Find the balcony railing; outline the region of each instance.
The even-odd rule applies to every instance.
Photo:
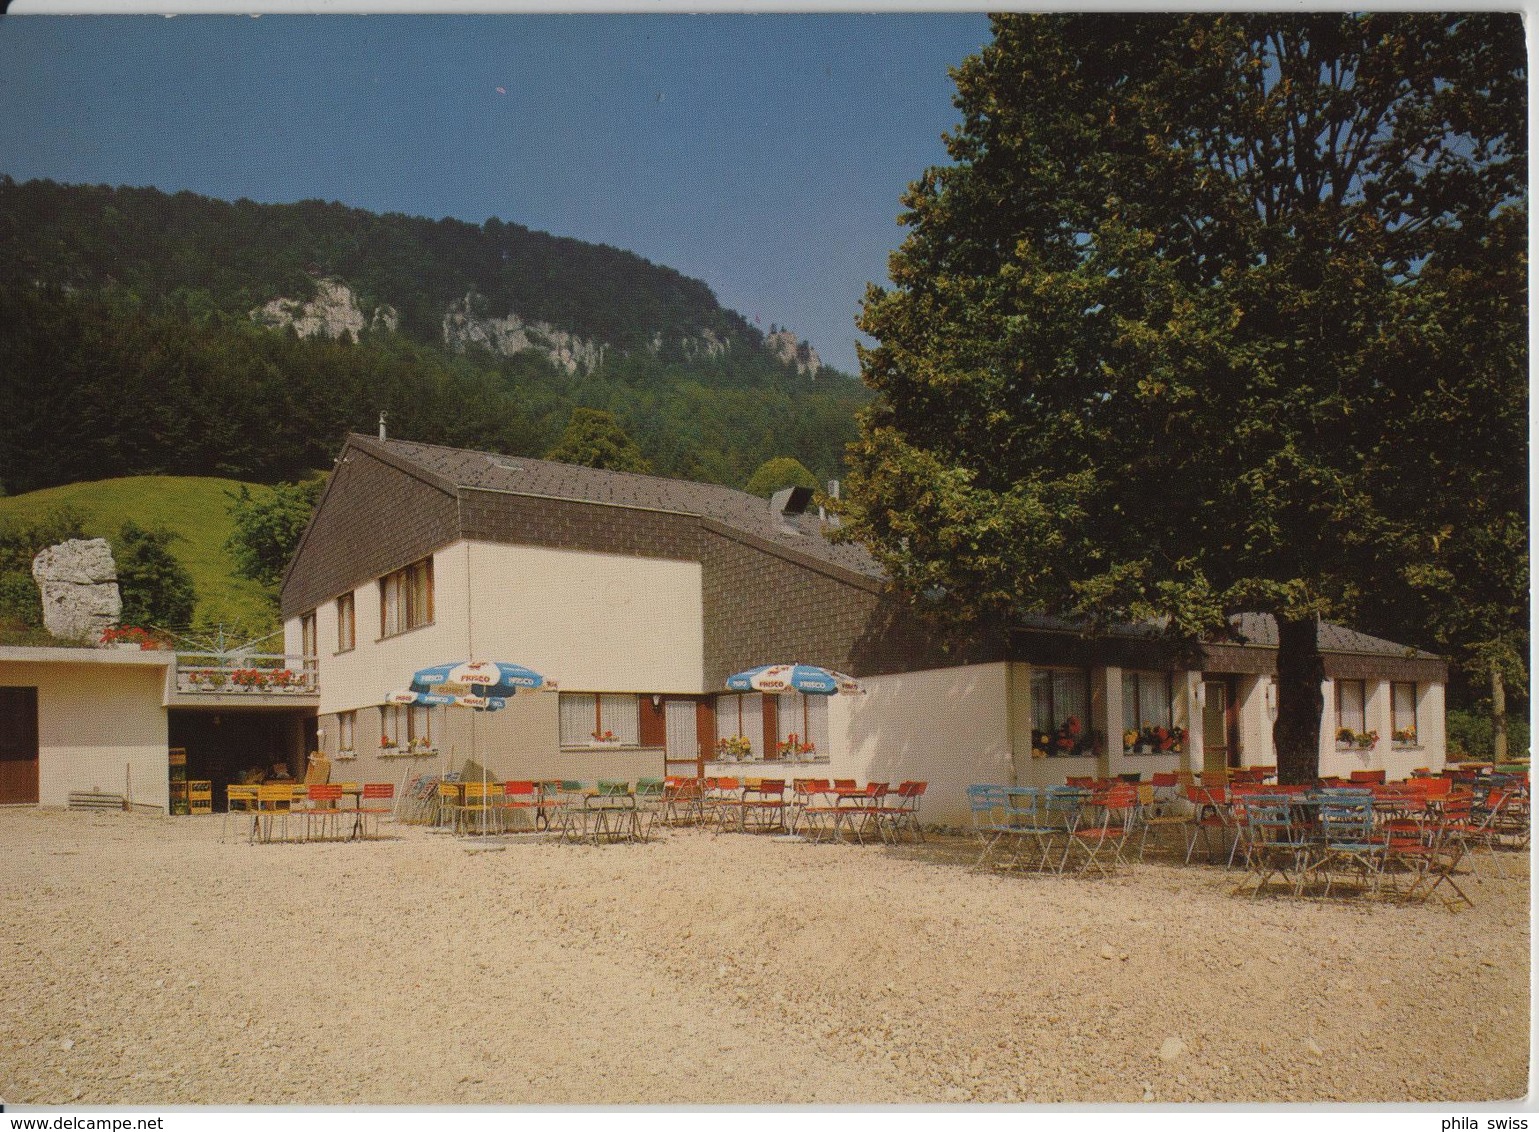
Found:
[[[177,693],[233,695],[314,695],[317,691],[317,657],[289,654],[255,653],[199,653],[178,651],[176,668],[176,689]]]

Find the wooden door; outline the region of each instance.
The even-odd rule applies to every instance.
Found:
[[[39,761],[37,691],[36,687],[0,687],[0,804],[36,804],[39,800]]]
[[[1239,765],[1238,735],[1238,717],[1234,681],[1228,678],[1206,678],[1203,682],[1203,772],[1222,770]]]

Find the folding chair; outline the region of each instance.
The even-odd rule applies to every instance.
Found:
[[[1315,818],[1318,847],[1309,864],[1310,872],[1325,878],[1324,895],[1328,897],[1334,878],[1339,875],[1353,875],[1358,877],[1366,888],[1371,878],[1374,893],[1382,886],[1388,837],[1376,828],[1372,796],[1347,796],[1344,792],[1322,798]]]
[[[786,782],[782,779],[762,779],[744,789],[741,801],[741,828],[746,830],[751,827],[760,831],[768,831],[785,828],[786,794]]]
[[[895,792],[895,801],[881,807],[878,828],[884,838],[896,844],[904,830],[911,831],[919,842],[924,840],[923,830],[918,819],[918,814],[922,798],[927,789],[927,781],[902,781]]]
[[[283,824],[283,835],[277,840],[287,840],[287,824],[294,802],[294,793],[291,783],[264,784],[259,787],[256,808],[253,812],[253,821],[250,838],[252,842],[261,841],[267,843],[273,842],[273,826],[281,819]]]
[[[500,823],[505,831],[516,824],[510,819],[521,816],[528,817],[528,830],[538,830],[540,814],[547,804],[541,795],[541,791],[534,781],[510,781],[502,784],[502,796],[496,803],[500,818]]]
[[[1110,876],[1117,865],[1123,863],[1122,851],[1130,836],[1137,808],[1137,788],[1129,783],[1120,783],[1092,794],[1087,803],[1093,816],[1089,822],[1081,822],[1068,834],[1068,855],[1078,854],[1082,857],[1078,870],[1082,875],[1093,867],[1103,876]]]
[[[1009,801],[1005,786],[990,784],[973,784],[966,788],[972,831],[980,846],[980,853],[973,867],[981,867],[996,844],[1010,833],[1012,828],[1007,819]]]
[[[227,786],[227,801],[226,810],[221,827],[221,842],[227,836],[231,813],[250,813],[258,809],[259,786],[235,784]]]
[[[303,840],[325,840],[328,827],[332,829],[336,838],[341,839],[341,801],[343,794],[341,784],[311,784],[304,787],[305,799],[293,816],[302,817],[304,830]],[[319,838],[313,838],[313,831],[318,824],[320,831]]]
[[[379,838],[379,826],[381,818],[385,815],[394,815],[395,787],[393,783],[363,783],[355,820],[354,835],[366,839],[368,835],[368,823],[372,818],[375,838]]]
[[[1155,784],[1138,786],[1138,811],[1134,821],[1140,835],[1137,850],[1138,860],[1143,861],[1150,832],[1156,833],[1156,842],[1167,831],[1177,831],[1180,835],[1182,852],[1188,849],[1189,833],[1193,834],[1191,815],[1178,809],[1180,802],[1160,797],[1160,775],[1155,774]],[[1170,775],[1170,786],[1174,787],[1174,776]]]
[[[637,835],[644,842],[650,840],[650,835],[662,809],[666,784],[663,778],[642,778],[637,781],[635,793],[636,816],[635,821]]]
[[[1313,851],[1313,845],[1299,833],[1294,822],[1292,796],[1252,795],[1245,799],[1247,867],[1258,878],[1252,897],[1259,895],[1273,876],[1281,876],[1295,896],[1300,895]]]

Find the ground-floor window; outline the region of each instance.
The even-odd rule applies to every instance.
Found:
[[[559,697],[560,745],[565,748],[601,745],[639,746],[640,739],[638,695],[626,693],[573,693],[561,692]]]
[[[1033,668],[1031,680],[1033,730],[1033,749],[1042,751],[1047,757],[1073,757],[1094,754],[1089,726],[1090,674],[1088,669],[1059,669]]]
[[[1396,682],[1392,684],[1392,743],[1404,746],[1415,746],[1418,742],[1417,715],[1417,684]]]
[[[1335,685],[1337,725],[1337,744],[1348,746],[1358,745],[1362,736],[1367,733],[1366,716],[1366,683],[1361,680],[1336,680]]]
[[[432,712],[429,707],[413,705],[386,705],[381,708],[381,747],[429,749],[433,746],[432,723]]]
[[[357,711],[347,711],[339,713],[337,718],[338,734],[338,747],[340,753],[351,753],[355,751]]]
[[[828,697],[792,693],[779,696],[776,715],[777,733],[777,753],[786,758],[823,758],[828,756]]]
[[[759,693],[719,695],[716,700],[717,748],[719,754],[727,754],[738,758],[761,759],[765,758],[764,696]]]
[[[1173,680],[1169,673],[1142,671],[1124,671],[1122,680],[1123,728],[1124,748],[1135,749],[1141,744],[1157,746],[1168,739],[1174,726],[1174,707]]]

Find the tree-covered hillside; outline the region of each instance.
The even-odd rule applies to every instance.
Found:
[[[637,443],[657,474],[740,486],[768,458],[793,456],[822,478],[838,476],[864,390],[854,378],[823,368],[814,379],[778,357],[739,315],[721,307],[704,284],[615,249],[558,238],[494,220],[482,225],[371,214],[333,204],[259,205],[147,190],[0,180],[0,487],[10,494],[63,483],[138,474],[217,475],[270,483],[328,467],[346,431],[372,431],[380,411],[388,412],[392,435],[538,457],[557,442],[575,407],[609,410]],[[468,294],[496,318],[510,313],[603,346],[595,365],[562,365],[542,353],[449,348],[444,339],[445,311]],[[397,332],[375,327],[331,338],[263,327],[251,312],[277,298],[303,300],[323,278],[343,280],[364,310],[387,305],[399,316]]]

